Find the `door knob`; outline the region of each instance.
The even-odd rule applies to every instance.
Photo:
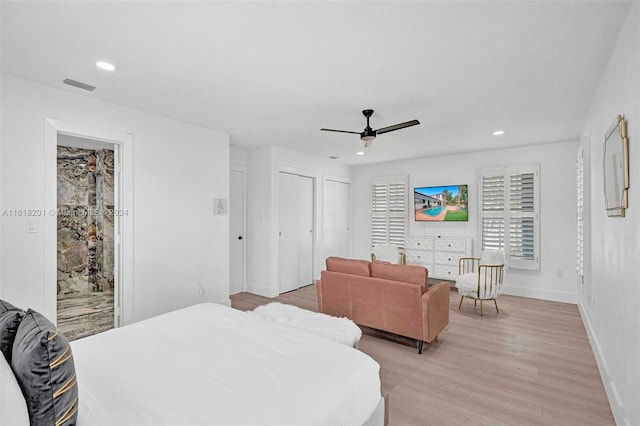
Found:
[[[242,237],[241,235],[237,237],[239,241],[240,240],[243,240],[243,235]]]

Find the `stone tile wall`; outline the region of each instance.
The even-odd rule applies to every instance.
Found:
[[[114,152],[110,150],[95,150],[58,146],[57,181],[58,212],[57,221],[57,275],[58,327],[68,338],[73,339],[103,331],[113,327],[114,267]]]

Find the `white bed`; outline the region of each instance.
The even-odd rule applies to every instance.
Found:
[[[303,331],[261,319],[253,315],[218,304],[200,304],[86,338],[71,342],[78,381],[79,401],[78,425],[202,425],[206,424],[297,425],[343,425],[382,424],[384,417],[384,404],[380,392],[379,365],[367,355],[355,349]]]

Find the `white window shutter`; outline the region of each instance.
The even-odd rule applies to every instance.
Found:
[[[533,218],[519,217],[513,217],[510,219],[509,246],[509,256],[513,259],[535,261],[535,246],[534,229],[535,227]]]
[[[372,245],[383,244],[388,241],[387,219],[388,205],[387,193],[388,187],[386,182],[375,182],[371,184],[372,192],[372,202],[371,231]]]
[[[481,234],[482,250],[487,249],[504,249],[505,217],[505,189],[504,185],[505,179],[504,174],[491,173],[481,176],[481,187],[482,191],[481,202]]]
[[[514,260],[536,262],[535,225],[535,177],[533,172],[527,173],[511,174],[509,178],[510,231],[509,234],[509,256]]]
[[[494,211],[497,212],[503,212],[505,207],[504,175],[499,175],[497,176],[482,176],[482,212],[489,212]]]
[[[482,217],[482,249],[497,249],[504,250],[504,229],[505,221],[504,217]]]
[[[404,245],[407,223],[407,213],[406,208],[407,200],[406,179],[389,182],[389,187],[389,242],[390,244],[394,244],[404,249]]]
[[[404,249],[404,244],[407,226],[407,180],[406,176],[398,176],[396,177],[390,177],[374,178],[371,185],[372,191],[371,240],[372,247],[378,244],[395,244]]]
[[[583,147],[581,144],[577,152],[576,165],[576,224],[577,228],[576,251],[576,272],[580,277],[584,277],[584,154]]]
[[[481,235],[482,249],[504,249],[510,267],[517,269],[539,270],[539,214],[538,210],[539,190],[539,165],[535,165],[513,166],[494,169],[485,169],[480,171],[479,179],[481,191],[480,203]]]

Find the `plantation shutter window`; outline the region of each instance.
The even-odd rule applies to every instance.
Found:
[[[379,244],[395,244],[400,248],[404,248],[404,244],[407,226],[407,179],[404,175],[403,176],[390,177],[374,178],[371,185],[372,202],[371,227],[371,241],[372,247]]]
[[[576,271],[581,280],[584,275],[584,162],[583,145],[581,144],[578,150],[576,161],[576,225],[577,229],[576,250]]]
[[[480,213],[482,249],[501,249],[505,251],[508,266],[517,269],[539,270],[539,216],[538,212],[539,188],[539,165],[514,166],[492,169],[484,169],[480,171],[479,181],[482,193],[480,198],[481,202]]]
[[[482,195],[481,199],[482,205],[481,209],[482,215],[482,249],[504,249],[504,229],[505,225],[504,210],[505,206],[504,179],[504,175],[495,175],[493,176],[482,176]]]
[[[510,236],[509,240],[510,248],[510,258],[515,259],[535,262],[536,258],[535,253],[535,225],[534,196],[534,173],[523,173],[510,176],[509,194],[510,208]]]
[[[386,182],[382,183],[372,183],[372,206],[371,229],[372,246],[379,244],[384,244],[388,242],[388,230],[387,223],[388,219],[387,215],[388,211],[388,199],[387,194],[388,186]]]

